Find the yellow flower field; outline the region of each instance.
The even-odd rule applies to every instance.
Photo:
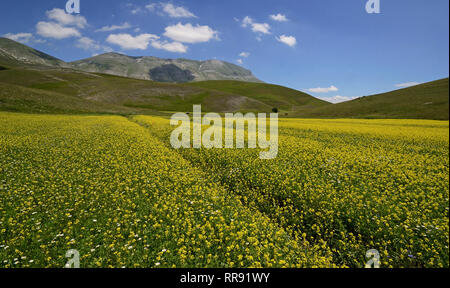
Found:
[[[251,149],[187,149],[175,150],[170,147],[171,128],[167,119],[147,116],[124,117],[118,116],[59,116],[0,113],[0,267],[63,267],[67,261],[65,254],[70,248],[80,251],[82,267],[364,267],[366,251],[375,248],[381,253],[381,267],[449,267],[449,123],[440,121],[402,120],[334,120],[280,119],[279,156],[273,160],[259,160],[259,151]]]

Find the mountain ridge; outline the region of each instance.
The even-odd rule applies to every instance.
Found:
[[[211,60],[199,61],[182,58],[174,59],[165,59],[152,56],[131,56],[115,52],[110,52],[71,62],[66,62],[23,44],[7,38],[0,38],[0,62],[13,65],[21,64],[28,65],[39,65],[57,68],[63,68],[79,70],[91,73],[100,73],[131,78],[145,80],[151,80],[159,82],[178,83],[195,82],[209,80],[232,80],[261,83],[262,81],[256,78],[251,71],[240,66],[225,61],[215,60]]]
[[[248,82],[262,82],[254,76],[250,70],[228,62],[213,59],[200,61],[182,58],[172,59],[167,59],[150,56],[130,56],[115,52],[110,52],[71,62],[69,63],[76,69],[93,73],[102,73],[144,80],[151,80],[161,82],[181,83],[214,80],[234,80]]]
[[[70,68],[70,65],[63,61],[57,58],[40,51],[18,42],[5,38],[0,37],[0,61],[5,63],[14,65],[18,62],[27,65],[41,65],[60,68]]]

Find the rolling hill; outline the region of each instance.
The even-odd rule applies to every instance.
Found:
[[[295,116],[300,117],[335,118],[388,118],[397,119],[401,118],[412,119],[424,119],[449,120],[449,78],[443,79],[427,83],[382,94],[358,98],[352,101],[331,105],[324,106],[295,113]]]
[[[330,103],[313,97],[305,93],[292,89],[276,85],[261,83],[256,83],[233,81],[207,81],[203,82],[199,82],[186,84],[187,86],[194,87],[200,87],[206,89],[222,91],[222,92],[245,96],[266,103],[270,106],[278,108],[284,112],[303,111],[317,107],[328,106],[331,104]]]
[[[325,102],[317,100],[310,96],[297,91],[277,86],[269,89],[272,85],[256,83],[251,87],[243,87],[239,91],[250,90],[240,94],[235,91],[230,91],[185,84],[163,83],[164,82],[187,82],[186,77],[204,79],[217,77],[222,78],[228,77],[258,81],[249,71],[232,64],[215,60],[202,62],[181,59],[175,60],[165,60],[152,57],[131,57],[114,53],[110,53],[91,58],[88,62],[99,68],[92,72],[85,72],[82,66],[85,61],[79,61],[75,64],[70,64],[24,45],[8,39],[0,38],[0,110],[27,112],[58,113],[93,113],[154,114],[160,111],[191,111],[194,104],[202,104],[204,111],[224,112],[247,111],[269,112],[275,107],[292,111],[296,106],[325,104]],[[140,77],[139,73],[144,73],[148,67],[150,74],[161,82],[135,79]],[[130,78],[110,74],[119,74],[120,66]],[[234,85],[248,85],[243,82],[228,81]],[[262,95],[258,92],[266,89],[274,90]],[[108,67],[116,67],[114,71],[110,71]]]
[[[175,111],[191,111],[194,104],[201,104],[204,112],[269,112],[274,108],[278,108],[282,117],[317,118],[408,118],[449,120],[449,82],[448,78],[416,86],[377,95],[364,97],[340,104],[332,104],[315,98],[302,92],[276,85],[261,83],[247,70],[232,64],[215,60],[202,62],[183,59],[167,60],[151,57],[131,57],[120,54],[110,53],[79,61],[70,64],[24,45],[5,38],[0,38],[0,110],[25,112],[52,113],[103,113],[126,114],[168,114]],[[236,78],[247,81],[226,80],[198,81],[212,78]],[[159,82],[137,79],[133,78],[157,79]],[[163,82],[190,82],[176,84]]]
[[[185,84],[162,83],[103,74],[90,73],[68,69],[31,69],[27,67],[13,67],[0,71],[0,110],[27,112],[58,113],[110,113],[133,114],[154,114],[163,111],[169,112],[178,111],[191,112],[194,104],[201,104],[204,112],[231,112],[242,111],[269,112],[275,107],[285,108],[290,111],[294,109],[294,105],[307,105],[312,108],[316,105],[323,105],[327,102],[315,101],[311,96],[286,88],[275,86],[279,91],[289,91],[290,95],[285,95],[283,100],[276,100],[275,94],[270,98],[255,97],[258,93],[250,93],[246,95]],[[266,84],[256,84],[255,89],[260,85],[267,87],[273,86]],[[236,82],[245,85],[247,84],[243,82]],[[76,100],[80,102],[75,105]]]

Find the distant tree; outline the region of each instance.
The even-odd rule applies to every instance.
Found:
[[[272,111],[274,113],[278,113],[279,112],[278,108],[273,108]]]

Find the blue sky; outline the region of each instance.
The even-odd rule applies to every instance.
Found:
[[[153,56],[167,58],[184,58],[200,60],[217,59],[231,62],[249,68],[260,80],[301,90],[329,101],[341,101],[447,77],[449,72],[449,0],[380,0],[381,14],[368,14],[365,8],[367,0],[232,0],[152,1],[81,0],[81,14],[68,15],[65,11],[66,0],[17,0],[2,2],[0,12],[0,34],[19,41],[66,61],[72,61],[111,51],[123,53],[134,56]]]

